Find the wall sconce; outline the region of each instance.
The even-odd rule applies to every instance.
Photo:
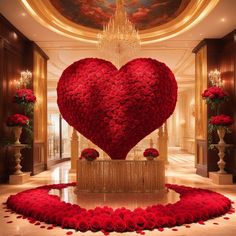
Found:
[[[16,80],[14,80],[14,84],[17,89],[24,88],[28,88],[26,87],[30,84],[32,77],[32,73],[30,71],[26,70],[27,71],[22,71],[21,74],[20,79]]]
[[[219,70],[215,69],[214,71],[210,71],[209,75],[208,76],[210,81],[212,85],[212,86],[221,87],[223,86],[223,83],[221,79],[221,72]]]

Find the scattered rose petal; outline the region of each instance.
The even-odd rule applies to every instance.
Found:
[[[18,216],[15,218],[22,218],[22,216]]]
[[[205,225],[204,221],[199,221],[198,223],[202,225]]]
[[[51,226],[47,227],[47,230],[52,230],[53,228],[54,227]]]
[[[190,228],[192,226],[189,225],[185,225],[186,228]]]
[[[223,219],[227,220],[231,219],[229,217],[224,217]]]
[[[36,223],[34,224],[36,225],[40,225],[42,223],[38,222]]]
[[[7,218],[11,216],[9,216],[4,216],[4,218]]]
[[[29,223],[34,224],[35,224],[36,221],[34,220],[29,220]]]
[[[178,229],[174,228],[173,227],[172,231],[178,231]]]
[[[72,235],[74,233],[71,231],[66,232],[67,235]]]
[[[215,225],[219,225],[220,224],[216,222],[212,223]]]
[[[14,221],[9,221],[7,222],[8,224],[13,222]]]
[[[46,228],[46,226],[40,226],[40,228]]]

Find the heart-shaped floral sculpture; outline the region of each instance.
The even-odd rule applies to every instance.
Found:
[[[170,69],[163,63],[153,59],[142,58],[133,60],[126,64],[119,70],[111,63],[102,59],[88,58],[77,61],[65,69],[58,83],[57,91],[58,97],[58,105],[63,118],[80,133],[104,150],[112,159],[125,159],[127,154],[130,150],[134,146],[147,135],[162,125],[173,112],[176,104],[177,94],[177,84],[174,76]]]

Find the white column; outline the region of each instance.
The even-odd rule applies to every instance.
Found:
[[[167,121],[164,125],[159,128],[158,133],[158,147],[160,155],[160,158],[166,161],[165,162],[167,165],[168,163],[168,136],[167,125]]]
[[[73,127],[73,130],[71,138],[71,167],[69,171],[71,173],[76,173],[77,164],[78,156],[79,158],[78,151],[78,147],[79,143],[78,140],[78,136],[77,132]]]

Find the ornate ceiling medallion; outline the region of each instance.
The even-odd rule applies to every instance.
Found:
[[[175,36],[189,29],[209,14],[219,1],[220,0],[174,0],[176,1],[168,0],[164,1],[160,0],[152,0],[148,1],[140,0],[134,1],[126,1],[126,8],[127,14],[131,22],[138,28],[141,41],[141,44],[146,44],[161,41]],[[97,43],[97,34],[101,32],[102,26],[107,24],[110,17],[114,14],[115,8],[115,1],[106,0],[102,1],[90,1],[90,2],[78,0],[36,0],[21,0],[24,6],[34,18],[44,26],[58,33],[71,38],[93,43]]]

